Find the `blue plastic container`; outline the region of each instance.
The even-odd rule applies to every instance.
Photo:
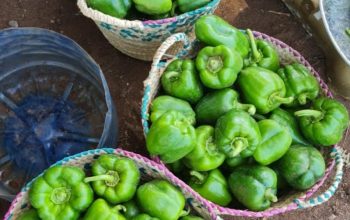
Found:
[[[77,44],[72,40],[60,34],[48,30],[36,28],[15,28],[0,31],[0,197],[10,200],[12,195],[16,194],[27,181],[34,177],[51,164],[67,156],[98,147],[115,146],[117,139],[117,120],[116,113],[106,81],[100,68],[90,56]]]

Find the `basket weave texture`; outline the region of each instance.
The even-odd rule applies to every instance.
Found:
[[[344,163],[342,150],[338,145],[334,145],[329,152],[324,154],[324,158],[328,158],[327,168],[324,177],[320,180],[310,189],[304,192],[293,192],[279,199],[279,202],[273,204],[272,207],[264,211],[256,212],[245,210],[241,210],[224,207],[215,204],[202,198],[203,203],[207,203],[221,216],[233,216],[256,217],[268,217],[276,215],[298,209],[303,209],[321,204],[329,200],[334,194],[340,183],[343,176],[343,169]],[[157,51],[148,77],[144,82],[144,95],[142,99],[141,114],[141,118],[145,137],[149,130],[149,112],[152,101],[158,92],[161,76],[169,63],[178,58],[184,58],[188,52],[192,50],[190,42],[185,33],[179,33],[172,36],[165,41]],[[334,98],[331,92],[320,76],[303,56],[298,52],[286,44],[279,40],[259,32],[254,32],[254,36],[258,39],[263,39],[271,43],[277,51],[280,57],[280,61],[282,65],[290,64],[294,62],[300,63],[306,66],[317,79],[323,92],[323,95]],[[174,44],[182,41],[183,49],[178,54],[170,59],[164,59],[168,56],[166,51]],[[333,177],[331,185],[322,193],[318,190],[325,182],[331,176]],[[159,163],[162,163],[157,156],[154,160]],[[334,175],[331,175],[333,168],[336,168]],[[311,198],[317,192],[318,196]]]
[[[147,61],[151,61],[156,51],[164,40],[171,36],[173,34],[182,32],[189,34],[193,32],[193,26],[195,22],[200,16],[213,13],[219,4],[221,0],[213,0],[207,5],[196,10],[185,13],[175,17],[158,20],[139,21],[139,20],[132,21],[120,19],[104,14],[96,10],[89,8],[86,3],[86,0],[78,0],[78,6],[83,14],[93,20],[103,34],[112,45],[123,53],[134,58]],[[173,53],[176,53],[175,48]]]

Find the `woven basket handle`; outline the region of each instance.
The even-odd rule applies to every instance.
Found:
[[[302,209],[316,206],[326,202],[327,201],[333,196],[337,189],[338,188],[343,176],[343,171],[344,163],[343,154],[341,149],[339,146],[335,146],[332,150],[331,155],[331,157],[335,159],[336,168],[336,172],[333,181],[332,185],[324,192],[320,195],[314,198],[309,199],[305,201],[306,200],[298,199],[294,200],[294,201],[298,206],[298,208]]]

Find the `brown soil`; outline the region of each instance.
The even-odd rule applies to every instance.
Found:
[[[89,19],[80,14],[75,0],[0,0],[0,28],[9,28],[9,21],[17,21],[20,27],[39,27],[51,29],[69,36],[80,44],[100,65],[108,81],[113,98],[118,110],[119,122],[119,146],[125,149],[134,151],[145,155],[144,139],[140,123],[139,112],[143,86],[142,82],[146,77],[150,68],[150,63],[136,60],[122,54],[111,46],[99,31],[94,23]],[[217,13],[236,26],[242,28],[249,28],[263,32],[279,39],[301,52],[310,63],[324,76],[325,70],[325,59],[323,53],[312,37],[309,37],[300,24],[289,12],[282,2],[278,0],[222,0]],[[297,211],[272,218],[273,219],[340,219],[350,219],[350,214],[347,210],[350,202],[350,176],[347,171],[343,182],[336,194],[330,201],[321,206],[301,211]],[[0,212],[2,215],[8,207],[7,202],[1,202]],[[348,141],[342,145],[349,150]]]

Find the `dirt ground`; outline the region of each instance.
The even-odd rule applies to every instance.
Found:
[[[47,28],[64,34],[70,37],[80,44],[100,65],[108,81],[111,92],[118,111],[119,121],[119,146],[125,149],[134,151],[145,155],[145,145],[139,115],[141,98],[143,91],[143,81],[146,77],[150,68],[150,63],[136,60],[122,54],[112,47],[103,36],[92,21],[80,14],[75,0],[0,0],[0,28],[6,28],[10,26],[9,22],[13,24],[17,22],[20,27],[38,27]],[[302,53],[311,64],[323,75],[325,74],[325,62],[324,54],[315,42],[313,38],[308,36],[301,26],[291,14],[280,0],[222,0],[217,13],[239,28],[249,28],[266,33],[285,42]],[[350,174],[346,172],[344,180],[336,194],[330,201],[321,206],[306,210],[293,212],[275,217],[270,219],[286,219],[290,220],[323,219],[338,220],[350,219],[350,213],[348,209],[350,202]],[[1,216],[8,207],[8,203],[1,201],[0,214]],[[349,150],[348,140],[342,145]]]

